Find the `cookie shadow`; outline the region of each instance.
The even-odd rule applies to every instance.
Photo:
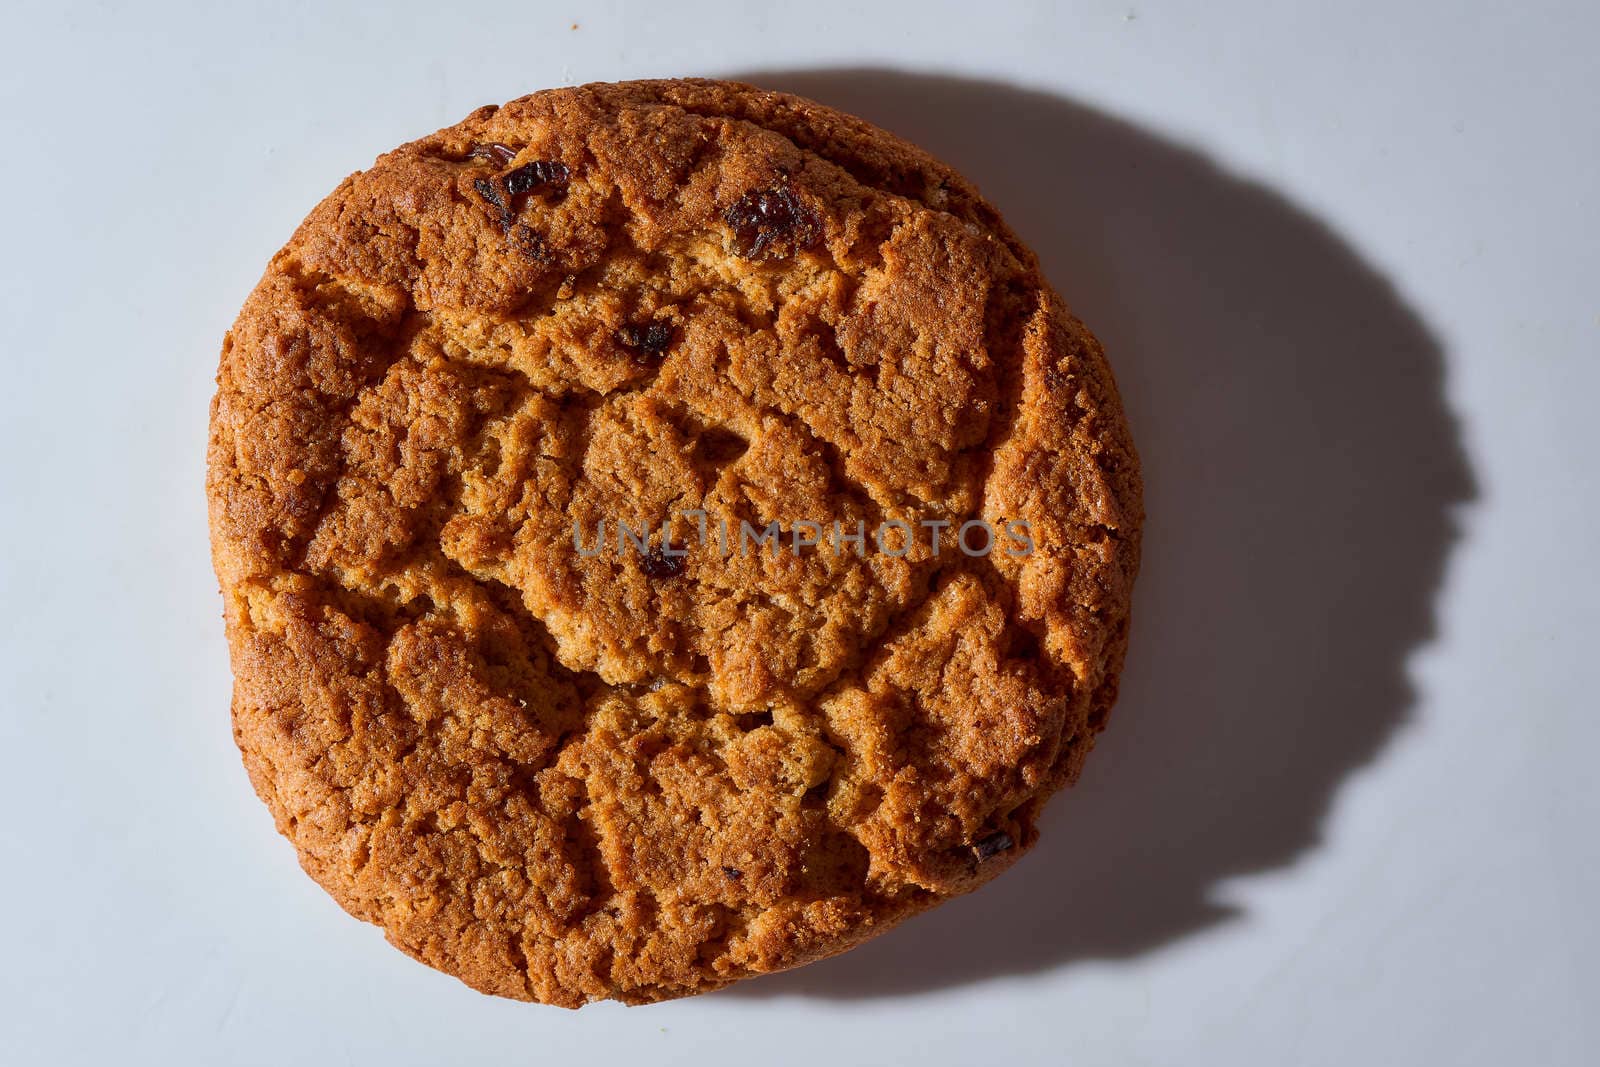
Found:
[[[1079,785],[1051,803],[1037,848],[1004,877],[837,959],[735,986],[727,995],[855,998],[920,993],[988,978],[1035,973],[1080,961],[1129,958],[1226,921],[1248,920],[1222,897],[1227,880],[1288,865],[1318,845],[1322,823],[1341,781],[1375,757],[1406,719],[1413,698],[1406,659],[1434,634],[1433,603],[1457,531],[1456,508],[1476,493],[1455,420],[1444,401],[1442,349],[1386,280],[1323,224],[1268,189],[1226,174],[1204,156],[1061,97],[986,81],[875,70],[743,73],[738,79],[797,93],[860,115],[925,147],[974,179],[1039,254],[1048,276],[1102,340],[1114,365],[1146,469],[1148,520],[1134,631],[1119,705]]]

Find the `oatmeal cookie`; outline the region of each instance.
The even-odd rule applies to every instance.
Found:
[[[1126,639],[1141,517],[1139,468],[1102,348],[1041,277],[1036,259],[967,181],[918,149],[858,119],[795,97],[725,82],[676,79],[536,92],[395,150],[338,185],[272,260],[224,342],[210,426],[208,486],[212,540],[234,670],[232,722],[252,782],[312,878],[407,953],[488,993],[574,1007],[602,997],[641,1002],[691,994],[831,955],[997,875],[1034,844],[1041,805],[1076,776],[1112,704]]]

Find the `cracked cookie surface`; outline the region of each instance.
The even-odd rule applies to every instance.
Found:
[[[398,149],[339,185],[274,258],[225,341],[212,410],[208,478],[212,538],[235,674],[233,728],[253,783],[308,871],[352,914],[381,925],[395,946],[485,992],[570,1006],[605,997],[636,1002],[686,995],[836,953],[1002,871],[1034,843],[1041,804],[1076,775],[1116,695],[1141,523],[1139,469],[1104,356],[994,210],[956,173],[882,130],[805,100],[726,82],[684,80],[596,85],[533,94]],[[898,545],[790,547],[805,522],[825,530],[944,529],[942,552],[921,536]],[[1026,524],[1033,551],[955,552],[949,538],[969,520]],[[724,552],[693,514],[780,531],[779,551]],[[622,524],[639,533],[636,550],[617,550]],[[609,550],[584,549],[609,528]]]

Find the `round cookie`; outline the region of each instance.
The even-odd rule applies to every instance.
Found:
[[[234,672],[233,727],[253,784],[310,874],[352,914],[381,925],[395,946],[485,992],[573,1007],[603,997],[638,1003],[688,994],[831,955],[998,874],[1031,846],[1044,800],[1074,779],[1116,695],[1141,518],[1139,467],[1101,348],[1040,276],[1035,258],[965,180],[918,149],[860,120],[795,97],[726,82],[685,80],[596,85],[533,94],[388,153],[335,189],[273,259],[224,343],[211,419],[207,497]]]

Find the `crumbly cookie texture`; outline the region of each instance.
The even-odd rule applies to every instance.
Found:
[[[397,947],[485,992],[573,1007],[603,997],[638,1003],[691,994],[834,954],[1001,872],[1034,843],[1041,804],[1075,777],[1114,699],[1138,554],[1141,479],[1112,378],[1097,342],[1042,279],[1035,259],[966,180],[914,147],[857,119],[799,98],[725,82],[680,79],[537,92],[398,149],[341,183],[274,258],[224,342],[209,441],[209,518],[235,674],[233,728],[252,782],[309,873],[352,914],[380,925]],[[752,527],[934,521],[1026,522],[1035,551],[971,556],[918,539],[904,556],[867,546],[723,554],[680,513],[693,508]],[[650,551],[579,553],[602,521],[652,527]]]

